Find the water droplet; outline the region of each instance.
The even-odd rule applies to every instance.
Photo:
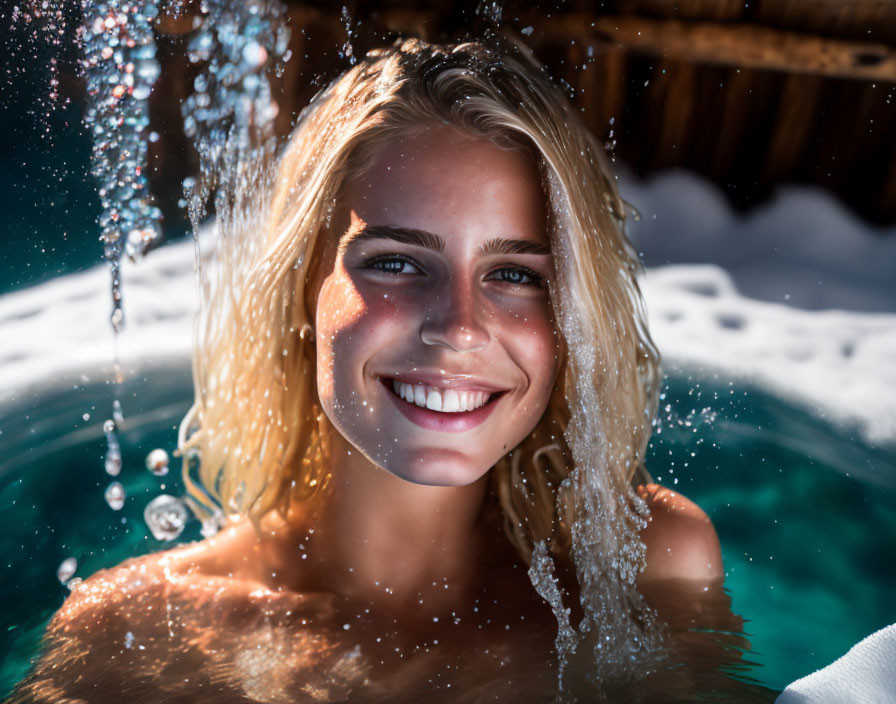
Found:
[[[244,61],[252,67],[261,67],[267,60],[268,53],[264,47],[254,41],[249,41],[243,48],[242,54]]]
[[[224,525],[227,520],[221,511],[216,509],[213,515],[203,520],[200,532],[204,538],[209,538],[217,534]]]
[[[120,448],[117,444],[110,444],[107,450],[104,463],[104,468],[107,474],[111,476],[116,476],[120,474],[122,466],[122,458]]]
[[[113,312],[110,319],[112,325],[115,332],[117,332],[121,329],[123,322],[123,310],[120,308],[116,308]]]
[[[123,422],[124,418],[121,404],[119,400],[115,399],[113,402],[113,419],[115,424],[119,425]]]
[[[188,519],[188,513],[183,501],[173,496],[162,494],[151,501],[144,510],[144,520],[155,538],[159,540],[170,541],[176,539],[183,531]]]
[[[147,469],[157,476],[163,476],[167,474],[169,470],[169,456],[165,450],[159,448],[151,451],[147,456],[145,462]]]
[[[73,576],[77,569],[78,564],[76,558],[72,557],[68,557],[60,564],[57,570],[57,576],[60,582],[64,584]]]
[[[126,496],[124,488],[121,483],[117,481],[110,483],[105,491],[104,496],[107,503],[113,510],[120,510],[124,505]]]

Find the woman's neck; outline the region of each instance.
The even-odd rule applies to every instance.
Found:
[[[331,443],[331,480],[320,496],[298,512],[289,529],[291,556],[284,559],[296,561],[294,573],[304,589],[331,591],[352,599],[392,604],[399,609],[412,603],[416,610],[437,611],[447,603],[466,598],[480,586],[482,562],[486,562],[487,527],[482,519],[486,493],[487,475],[471,485],[459,487],[424,486],[403,480],[375,465],[333,431]]]

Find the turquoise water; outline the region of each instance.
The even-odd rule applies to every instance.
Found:
[[[746,674],[775,689],[834,660],[862,637],[896,620],[896,607],[890,598],[896,579],[896,448],[872,449],[851,433],[826,424],[808,413],[761,392],[718,379],[692,378],[679,374],[668,378],[661,410],[661,429],[652,440],[647,463],[657,480],[693,498],[709,513],[720,535],[733,611],[745,618],[757,668]],[[67,590],[56,579],[56,569],[65,557],[76,556],[81,578],[124,558],[170,547],[152,537],[142,520],[143,507],[158,493],[181,493],[176,461],[169,476],[158,478],[143,469],[145,456],[153,448],[174,449],[177,423],[188,407],[192,389],[187,367],[159,368],[126,383],[122,399],[126,420],[121,435],[124,468],[119,478],[129,494],[123,510],[114,513],[105,503],[102,492],[111,479],[103,471],[104,442],[101,425],[111,407],[112,386],[84,380],[73,387],[29,393],[26,399],[6,404],[0,417],[0,499],[5,522],[0,602],[9,606],[0,615],[0,693],[5,694],[26,671],[50,616],[61,605]],[[192,521],[179,542],[199,539],[199,524]]]

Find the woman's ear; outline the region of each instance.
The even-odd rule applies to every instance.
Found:
[[[299,333],[300,339],[307,339],[311,344],[315,344],[315,335],[313,326],[306,322],[302,327]]]

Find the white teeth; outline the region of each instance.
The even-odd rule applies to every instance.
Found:
[[[474,410],[485,404],[489,397],[489,393],[480,391],[458,391],[454,389],[442,389],[428,385],[407,383],[392,379],[393,390],[399,397],[418,406],[441,412],[462,412]]]
[[[461,410],[459,403],[458,392],[453,389],[446,389],[443,395],[442,406],[441,410],[444,412],[457,412]]]

